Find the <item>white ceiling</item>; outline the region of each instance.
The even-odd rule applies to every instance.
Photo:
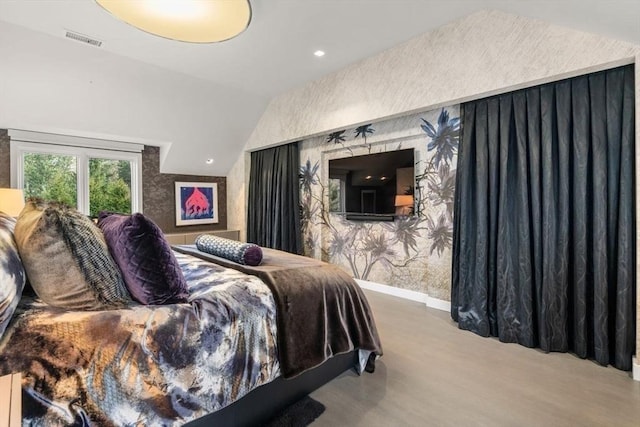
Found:
[[[207,81],[254,96],[257,103],[264,105],[265,100],[355,62],[481,9],[495,9],[607,36],[640,45],[640,0],[252,0],[253,17],[249,28],[237,38],[218,44],[190,44],[167,40],[145,33],[115,19],[91,0],[0,0],[0,20],[63,39],[67,29],[101,40],[103,50]],[[238,123],[227,123],[231,126],[246,127],[244,135],[248,136],[256,122],[247,123],[246,118],[238,118]],[[318,49],[326,50],[326,56],[317,59],[312,53]],[[251,102],[250,95],[245,102]]]

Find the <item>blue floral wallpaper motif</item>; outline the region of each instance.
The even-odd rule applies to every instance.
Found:
[[[450,300],[452,232],[453,226],[453,207],[457,154],[460,136],[459,105],[343,130],[303,141],[301,145],[301,219],[306,255],[325,260],[339,265],[356,278],[425,293],[434,298]],[[397,150],[415,148],[415,188],[412,188],[415,201],[415,215],[398,217],[392,222],[347,221],[343,214],[330,212],[330,193],[332,189],[329,183],[328,160],[365,154]]]
[[[455,188],[455,169],[451,170],[453,160],[458,148],[460,135],[460,117],[450,118],[447,110],[443,108],[438,117],[436,128],[428,121],[423,118],[420,127],[431,140],[427,145],[427,151],[433,154],[424,171],[417,179],[427,181],[426,196],[433,207],[444,206],[445,210],[440,212],[437,217],[426,215],[426,221],[429,238],[432,242],[430,248],[430,255],[436,250],[440,257],[446,249],[452,249],[453,207]]]

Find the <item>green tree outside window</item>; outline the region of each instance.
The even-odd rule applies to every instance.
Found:
[[[24,161],[24,189],[26,197],[34,197],[61,202],[73,207],[77,207],[77,174],[76,157],[69,155],[46,154],[34,153],[25,154]]]
[[[97,158],[93,158],[89,160],[89,172],[90,216],[95,217],[102,211],[108,211],[129,214],[131,213],[131,169],[130,162],[122,160],[113,160]]]
[[[78,208],[77,168],[77,160],[75,156],[71,155],[28,153],[24,157],[24,188],[26,197],[37,197],[45,200],[60,202]],[[102,211],[107,211],[131,214],[131,162],[124,160],[118,160],[99,158],[89,158],[89,216],[96,217]]]

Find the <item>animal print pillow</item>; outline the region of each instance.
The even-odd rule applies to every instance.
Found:
[[[16,225],[14,235],[29,281],[35,292],[45,303],[57,307],[75,310],[93,310],[119,308],[128,305],[131,300],[118,267],[110,255],[102,233],[90,219],[76,210],[59,204],[29,201],[20,215]]]

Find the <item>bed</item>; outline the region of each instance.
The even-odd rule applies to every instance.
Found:
[[[244,266],[200,251],[194,246],[173,247],[173,253],[187,282],[188,301],[159,305],[144,305],[133,302],[124,307],[106,310],[68,310],[47,305],[34,295],[23,295],[0,341],[0,375],[21,372],[23,384],[23,424],[32,425],[254,425],[271,417],[281,409],[349,368],[372,371],[375,359],[382,351],[374,322],[365,297],[354,281],[338,268],[322,262],[266,249],[263,264],[256,267]]]

